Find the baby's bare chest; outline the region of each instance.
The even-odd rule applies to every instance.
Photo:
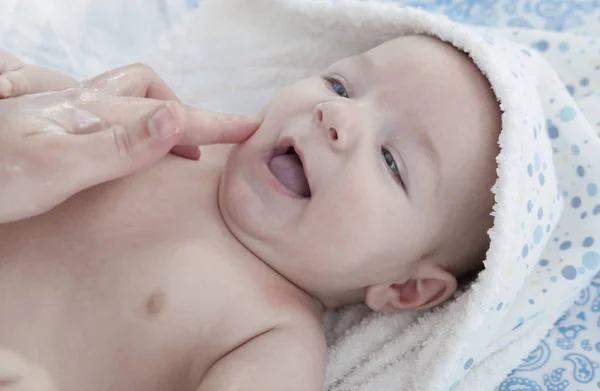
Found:
[[[207,369],[221,356],[270,324],[277,316],[263,300],[261,287],[254,283],[258,274],[265,272],[262,265],[233,239],[219,220],[218,210],[212,210],[203,190],[187,184],[174,189],[168,179],[157,185],[151,177],[122,182],[120,186],[99,188],[69,202],[49,215],[0,229],[0,346],[16,350],[29,359],[45,366],[62,390],[104,390],[108,389],[179,390],[194,389]]]

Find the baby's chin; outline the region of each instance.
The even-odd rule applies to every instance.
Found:
[[[238,195],[244,193],[239,191],[239,179],[233,179],[244,169],[236,161],[236,154],[239,148],[243,146],[243,143],[232,147],[229,153],[227,161],[222,170],[217,189],[217,205],[223,222],[230,232],[238,242],[254,253],[253,248],[261,243],[254,238],[252,233],[259,229],[260,222],[250,213],[243,198]]]

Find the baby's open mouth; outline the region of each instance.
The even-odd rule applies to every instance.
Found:
[[[295,194],[304,198],[308,198],[311,196],[311,192],[301,159],[293,146],[276,149],[273,156],[268,164],[270,170],[278,181],[290,191]]]

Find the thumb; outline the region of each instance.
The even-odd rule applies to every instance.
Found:
[[[73,181],[82,189],[125,176],[139,170],[150,166],[166,155],[179,141],[182,136],[182,116],[177,114],[172,102],[166,102],[140,120],[125,125],[115,124],[104,130],[94,133],[73,135],[72,141],[75,145],[77,163]]]

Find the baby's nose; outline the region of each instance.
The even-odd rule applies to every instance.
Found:
[[[332,141],[337,141],[338,139],[338,135],[337,131],[335,127],[324,124],[324,113],[322,108],[318,107],[317,107],[315,111],[316,121],[319,124],[323,127],[328,131],[329,135],[328,135]]]
[[[314,121],[325,134],[331,146],[338,151],[342,151],[348,148],[352,145],[353,134],[352,125],[351,113],[347,113],[347,108],[343,107],[340,102],[326,102],[316,106],[314,110]]]

